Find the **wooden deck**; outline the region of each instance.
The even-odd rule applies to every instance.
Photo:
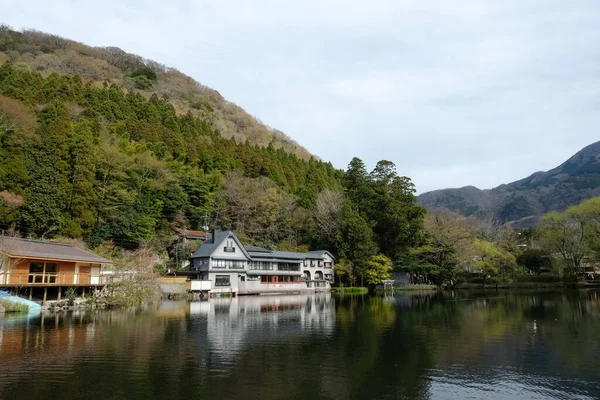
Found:
[[[0,287],[51,287],[74,286],[97,287],[104,286],[107,282],[107,276],[93,276],[89,273],[73,274],[74,273],[63,274],[59,273],[53,274],[19,273],[11,273],[9,274],[0,274]]]

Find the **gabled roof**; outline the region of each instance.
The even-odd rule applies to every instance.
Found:
[[[244,246],[249,253],[272,253],[272,250],[270,250],[266,248],[255,246],[248,245]]]
[[[203,243],[197,251],[193,253],[192,258],[201,258],[210,257],[220,246],[228,237],[232,237],[236,242],[238,246],[247,258],[250,259],[250,256],[242,244],[237,236],[233,232],[229,231],[213,231],[212,235],[208,240]]]
[[[0,237],[0,252],[7,255],[12,258],[25,258],[49,260],[58,260],[107,264],[111,264],[112,261],[85,250],[77,248],[71,245],[53,242],[25,239],[10,237]]]
[[[284,263],[289,262],[299,262],[303,261],[305,257],[303,253],[289,252],[278,251],[258,252],[253,252],[249,252],[249,253],[253,261],[263,261],[280,262]]]
[[[217,250],[228,237],[232,237],[236,242],[238,246],[246,257],[250,260],[261,261],[284,262],[300,262],[306,259],[317,259],[322,258],[327,254],[334,260],[336,259],[331,253],[325,250],[317,250],[306,253],[283,251],[271,250],[266,248],[255,246],[244,246],[234,232],[228,231],[213,231],[212,234],[192,256],[192,258],[206,258],[211,257],[213,253]]]
[[[273,251],[273,256],[280,259],[303,260],[305,259],[305,254],[303,253],[294,252],[278,251]]]
[[[313,256],[316,258],[321,258],[325,256],[326,254],[330,256],[333,260],[337,260],[336,259],[329,251],[325,250],[313,250],[315,251],[310,251],[306,253],[306,258],[312,258]]]

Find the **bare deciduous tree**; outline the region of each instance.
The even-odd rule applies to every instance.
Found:
[[[0,254],[0,283],[8,283],[11,271],[14,266],[24,261],[24,258],[16,257],[12,257],[8,256],[13,253],[14,248],[17,244],[9,238],[19,238],[20,234],[13,228],[4,231],[0,235],[0,248],[2,251]]]
[[[132,305],[137,305],[142,304],[160,295],[160,290],[157,279],[158,273],[155,268],[160,261],[160,258],[154,249],[148,244],[144,244],[134,251],[122,251],[120,257],[116,258],[115,265],[113,265],[107,284],[99,293],[98,297],[106,299],[113,304]],[[111,244],[105,244],[105,247],[110,248]]]
[[[3,110],[0,110],[0,137],[1,137],[8,133],[14,131],[17,127],[18,125],[15,119],[9,117]]]
[[[328,239],[332,239],[338,230],[339,232],[340,215],[344,201],[344,194],[340,191],[328,189],[318,192],[316,203],[315,218],[317,227],[320,235],[326,236]]]

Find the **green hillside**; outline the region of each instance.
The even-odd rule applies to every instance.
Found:
[[[201,84],[177,70],[127,52],[115,47],[93,47],[54,35],[30,29],[21,31],[16,31],[5,25],[0,25],[0,64],[10,60],[14,65],[26,66],[46,76],[52,73],[78,75],[85,81],[99,87],[104,83],[115,84],[129,91],[139,93],[148,99],[155,92],[158,96],[167,95],[177,114],[182,115],[188,113],[202,118],[210,124],[212,128],[226,138],[234,138],[239,142],[247,141],[266,148],[270,143],[276,148],[282,148],[304,159],[309,159],[312,154],[282,132],[265,125],[233,103],[225,99],[216,91]]]
[[[23,236],[52,238],[60,236],[81,239],[93,248],[107,241],[127,250],[150,245],[162,259],[173,253],[175,227],[197,229],[206,224],[213,228],[232,229],[247,243],[286,249],[327,248],[342,261],[348,282],[356,282],[358,271],[366,271],[370,258],[380,253],[399,262],[407,256],[421,234],[424,211],[417,203],[411,179],[397,175],[393,162],[381,161],[370,174],[360,159],[354,159],[346,172],[334,168],[331,164],[312,157],[305,159],[271,141],[265,146],[221,134],[211,117],[191,110],[181,113],[175,101],[165,94],[153,93],[149,96],[128,86],[129,79],[153,82],[147,90],[154,90],[162,78],[160,72],[148,66],[134,69],[125,82],[96,82],[80,75],[39,72],[29,64],[9,60],[0,65],[0,230],[14,229]],[[5,49],[12,44],[3,42],[0,48]]]

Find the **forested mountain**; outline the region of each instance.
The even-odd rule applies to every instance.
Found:
[[[16,31],[5,25],[0,25],[0,65],[9,60],[16,65],[25,65],[45,76],[51,73],[79,75],[86,82],[98,87],[105,83],[118,85],[128,91],[139,93],[148,99],[155,92],[158,96],[167,95],[177,114],[184,114],[188,112],[207,121],[213,129],[226,138],[234,138],[239,142],[249,141],[249,143],[265,147],[271,143],[276,148],[282,148],[304,159],[311,158],[309,152],[282,132],[265,125],[235,104],[224,99],[217,91],[202,85],[179,71],[151,60],[147,60],[114,47],[93,47],[57,36],[33,30]]]
[[[521,227],[528,227],[534,225],[540,216],[550,211],[561,211],[586,199],[600,195],[600,141],[586,147],[558,167],[546,172],[537,172],[527,178],[489,190],[481,190],[472,186],[456,189],[447,189],[434,191],[422,194],[418,198],[418,203],[431,210],[446,208],[466,216],[485,217],[492,216],[500,222],[505,223],[509,222]]]
[[[265,146],[235,136],[223,137],[210,113],[181,110],[180,102],[186,90],[170,95],[154,92],[172,71],[162,71],[151,63],[133,70],[123,81],[95,81],[81,75],[41,71],[32,63],[17,61],[26,54],[17,52],[14,58],[0,64],[0,230],[15,229],[19,235],[44,238],[65,237],[82,239],[92,248],[104,243],[124,250],[150,246],[164,260],[178,243],[174,241],[173,228],[199,228],[206,224],[212,228],[233,229],[245,243],[291,250],[322,248],[332,251],[339,260],[338,274],[349,282],[376,283],[385,276],[393,260],[398,264],[407,258],[422,234],[424,209],[417,204],[411,179],[397,175],[393,162],[380,161],[370,174],[360,159],[354,158],[345,172],[313,157],[305,158],[276,145],[273,139]],[[39,61],[47,56],[54,61],[57,51],[71,52],[76,43],[35,32],[17,34],[5,29],[0,46],[8,55],[17,44],[10,42],[30,35],[57,42],[31,58]],[[146,92],[131,88],[136,82],[149,85]]]

